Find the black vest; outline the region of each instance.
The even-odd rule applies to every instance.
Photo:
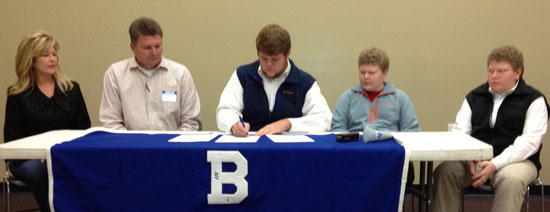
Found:
[[[526,114],[529,107],[534,100],[544,95],[537,90],[526,84],[523,79],[520,79],[517,87],[514,92],[505,97],[497,113],[497,118],[494,127],[490,129],[490,120],[494,104],[492,94],[488,91],[489,87],[488,83],[483,84],[470,92],[466,97],[469,105],[472,111],[471,121],[472,129],[471,135],[476,138],[493,146],[493,154],[495,157],[502,153],[504,149],[513,144],[516,138],[522,134],[525,122]],[[527,159],[532,161],[537,168],[537,170],[541,170],[540,155],[541,146],[538,151]],[[545,100],[548,112],[548,104]]]
[[[244,65],[237,69],[237,75],[243,89],[243,102],[244,107],[242,112],[244,121],[249,122],[251,131],[257,131],[266,125],[284,118],[293,118],[302,116],[302,110],[306,95],[309,90],[315,81],[313,77],[307,73],[297,68],[294,64],[292,60],[289,59],[291,68],[285,80],[277,90],[275,100],[273,111],[269,111],[269,103],[263,86],[262,79],[258,73],[259,61],[256,61],[250,64]]]

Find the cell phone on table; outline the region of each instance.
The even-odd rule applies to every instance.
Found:
[[[359,141],[359,133],[338,133],[340,134],[336,134],[336,141],[339,142],[348,142]]]

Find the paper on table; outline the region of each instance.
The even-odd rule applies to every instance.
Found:
[[[210,133],[208,134],[183,134],[173,138],[168,141],[171,142],[208,142],[215,138],[215,137],[219,135],[220,134],[214,133]]]
[[[253,143],[257,142],[260,136],[252,136],[250,135],[246,137],[238,137],[231,135],[224,135],[215,141],[217,143]]]
[[[305,135],[266,135],[270,140],[276,143],[286,143],[305,142],[314,142],[314,140],[309,137]]]

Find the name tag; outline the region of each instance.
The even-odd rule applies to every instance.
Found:
[[[175,91],[167,91],[163,90],[162,93],[162,101],[165,102],[176,102],[177,100],[177,92]]]

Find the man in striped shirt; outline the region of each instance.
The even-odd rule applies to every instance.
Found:
[[[162,52],[162,29],[156,21],[150,18],[143,17],[135,20],[130,26],[129,32],[131,40],[130,46],[135,56],[112,64],[105,73],[104,80],[104,86],[99,114],[99,120],[104,127],[122,130],[173,130],[194,131],[201,130],[202,126],[200,118],[200,101],[191,74],[185,66],[163,57]]]

